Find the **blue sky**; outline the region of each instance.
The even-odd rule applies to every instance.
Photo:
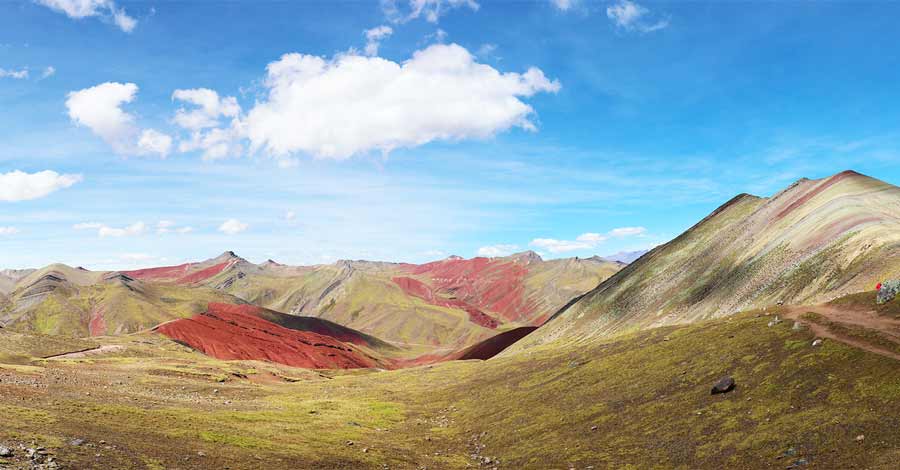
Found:
[[[674,237],[738,192],[768,196],[801,177],[820,178],[849,168],[899,184],[900,56],[894,50],[900,39],[895,23],[900,5],[883,2],[682,3],[555,1],[507,2],[440,0],[381,2],[113,2],[109,0],[44,0],[0,2],[0,267],[35,267],[58,261],[102,270],[200,260],[230,249],[252,260],[308,264],[347,258],[421,262],[454,254],[468,256],[534,249],[549,257],[602,255],[648,247]]]

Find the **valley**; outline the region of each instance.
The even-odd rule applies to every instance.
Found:
[[[256,265],[231,252],[203,262],[127,271],[97,272],[61,265],[2,273],[0,308],[0,445],[11,452],[0,458],[0,468],[143,469],[275,468],[320,469],[500,469],[893,468],[900,451],[900,297],[876,303],[881,281],[900,277],[900,189],[851,171],[820,180],[802,180],[770,198],[741,195],[725,204],[682,235],[627,264],[595,257],[546,260],[531,251],[502,257],[450,258],[420,265],[359,261],[313,266],[286,266],[270,260]],[[727,393],[711,394],[710,388],[723,378],[735,381]]]

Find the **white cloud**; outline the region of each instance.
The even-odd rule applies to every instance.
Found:
[[[195,109],[189,110],[182,108],[177,110],[173,121],[181,127],[193,131],[220,126],[219,117],[238,117],[241,109],[235,97],[228,97],[220,98],[217,92],[211,89],[200,88],[196,89],[178,89],[173,92],[172,99],[194,105]]]
[[[128,153],[130,142],[136,132],[134,125],[134,117],[121,109],[121,105],[132,102],[138,90],[137,84],[129,83],[125,84],[113,82],[107,82],[86,89],[70,92],[67,98],[66,105],[71,120],[79,125],[87,127],[120,153]]]
[[[364,31],[366,39],[365,54],[369,56],[377,56],[381,41],[387,38],[393,33],[393,28],[383,25]]]
[[[476,12],[481,6],[474,0],[381,0],[382,8],[386,16],[392,21],[396,23],[401,23],[416,19],[420,17],[431,23],[437,23],[440,17],[449,10],[465,6]]]
[[[203,159],[211,161],[231,157],[240,157],[244,152],[244,147],[240,140],[242,132],[241,122],[236,118],[230,127],[226,128],[215,128],[204,131],[199,131],[193,132],[188,140],[181,140],[178,147],[180,152],[202,151]]]
[[[583,250],[592,248],[595,244],[590,242],[582,241],[571,241],[543,238],[538,238],[531,241],[529,245],[547,250],[552,253],[560,253],[572,251]]]
[[[293,221],[296,217],[296,212],[290,210],[286,212],[284,218],[288,221]]]
[[[88,17],[99,17],[107,21],[111,21],[123,31],[128,32],[133,31],[137,24],[137,20],[127,14],[123,8],[119,8],[112,0],[34,0],[38,3],[48,7],[53,10],[65,14],[69,17],[75,19],[82,19]]]
[[[220,97],[216,91],[199,87],[198,89],[178,89],[173,92],[172,99],[194,105],[194,109],[181,108],[177,110],[173,120],[178,126],[191,131],[190,137],[179,142],[179,152],[202,151],[204,160],[214,160],[243,155],[244,149],[240,141],[242,133],[242,125],[240,120],[241,108],[235,97]],[[231,127],[220,128],[221,118],[232,117]]]
[[[643,227],[622,227],[611,230],[609,233],[610,236],[617,237],[637,236],[645,234],[647,230]]]
[[[19,70],[9,70],[0,68],[0,78],[26,79],[29,77],[29,72],[27,68],[23,68]]]
[[[285,55],[268,65],[265,85],[269,90],[268,99],[257,103],[243,123],[253,151],[263,150],[276,157],[286,157],[298,152],[305,152],[319,158],[345,159],[353,155],[375,150],[387,153],[394,149],[415,147],[437,140],[456,140],[488,137],[514,127],[537,130],[530,118],[534,110],[519,99],[543,92],[557,92],[560,88],[559,82],[548,79],[540,69],[531,68],[524,73],[501,72],[488,65],[477,63],[469,52],[459,45],[436,44],[415,53],[412,58],[402,63],[350,53],[339,55],[331,60],[295,53]]]
[[[569,10],[577,4],[579,0],[549,0],[555,7],[564,12]]]
[[[58,190],[68,188],[82,180],[82,176],[75,174],[59,174],[53,171],[46,170],[35,173],[27,173],[20,171],[14,171],[6,173],[0,173],[0,201],[10,202],[37,199],[48,195]]]
[[[138,86],[133,83],[106,82],[89,88],[71,92],[67,96],[66,106],[71,120],[78,125],[87,127],[111,146],[115,152],[122,154],[145,155],[156,154],[163,158],[167,156],[172,145],[171,137],[153,129],[140,130],[135,124],[135,117],[122,109],[122,105],[130,103],[134,100],[138,91]]]
[[[228,235],[234,235],[244,231],[248,229],[249,225],[241,222],[236,219],[228,219],[219,227],[219,231],[220,231]]]
[[[486,246],[479,248],[477,252],[478,256],[495,257],[507,256],[515,252],[519,248],[517,245],[505,244],[497,244],[499,245]]]
[[[51,66],[47,66],[42,73],[39,79],[40,80],[42,80],[50,77],[54,75],[55,75],[56,71],[55,67]]]
[[[142,133],[137,145],[139,154],[157,154],[163,158],[167,157],[172,146],[172,138],[166,134],[157,131],[153,129],[145,129]]]
[[[156,228],[157,234],[167,234],[171,233],[180,234],[185,234],[193,232],[193,228],[189,226],[178,226],[175,222],[168,220],[162,220],[157,223]]]
[[[660,19],[654,22],[648,22],[647,19],[650,12],[647,8],[628,0],[619,0],[616,4],[609,6],[606,11],[608,18],[614,22],[618,28],[629,31],[637,31],[645,33],[651,32],[666,28],[669,24],[669,19]]]
[[[9,226],[3,227],[5,226],[0,226],[0,236],[5,236],[14,235],[19,233],[19,230],[15,227]]]
[[[115,228],[96,222],[88,222],[73,225],[73,229],[78,230],[97,230],[98,236],[103,237],[115,237],[136,236],[143,235],[146,231],[147,227],[145,223],[141,222],[137,222],[122,228]]]
[[[592,249],[612,237],[617,238],[621,238],[644,235],[647,230],[643,227],[622,227],[613,229],[604,234],[590,232],[581,234],[574,240],[562,240],[546,238],[538,238],[531,241],[529,245],[546,250],[554,254],[575,251]]]

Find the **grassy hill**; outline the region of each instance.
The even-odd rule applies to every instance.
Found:
[[[739,311],[778,303],[803,304],[820,303],[848,294],[872,289],[882,279],[900,277],[900,188],[854,172],[845,172],[819,180],[800,180],[769,199],[743,194],[724,204],[703,220],[672,241],[656,248],[608,279],[578,301],[560,312],[543,328],[516,346],[515,350],[560,338],[603,336],[636,329],[689,322],[728,315]]]

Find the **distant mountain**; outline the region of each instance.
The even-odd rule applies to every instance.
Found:
[[[801,179],[769,199],[741,193],[677,238],[652,250],[555,315],[553,320],[511,349],[515,350],[560,338],[575,339],[655,326],[688,322],[727,315],[741,310],[779,303],[806,304],[823,302],[851,293],[870,290],[882,279],[900,277],[900,188],[851,171],[818,180]]]
[[[209,303],[251,304],[298,317],[315,317],[357,330],[404,348],[403,356],[414,357],[440,350],[442,354],[459,350],[513,328],[539,325],[566,303],[590,290],[623,267],[600,258],[543,260],[534,252],[519,253],[507,257],[466,259],[455,257],[420,265],[382,262],[342,260],[332,264],[312,266],[288,266],[269,260],[257,266],[230,251],[202,262],[124,271],[97,272],[56,264],[36,271],[0,273],[0,326],[19,331],[80,336],[123,334],[151,328],[161,323],[202,313]]]
[[[609,261],[618,262],[629,264],[633,262],[651,250],[640,250],[638,251],[623,251],[616,253],[612,255],[605,256],[602,258]]]
[[[121,272],[94,272],[59,264],[54,264],[39,270],[34,270],[16,280],[6,295],[0,295],[0,326],[16,331],[80,337],[131,333],[150,328],[162,322],[204,311],[208,302],[236,301],[233,297],[210,288],[146,282]]]
[[[200,282],[254,304],[292,314],[324,318],[394,343],[425,352],[437,347],[453,350],[470,345],[510,328],[540,325],[553,313],[576,296],[583,294],[620,269],[622,265],[599,259],[565,259],[544,261],[535,252],[524,252],[505,257],[464,259],[456,256],[420,265],[380,262],[342,260],[333,264],[301,267],[267,263],[249,266],[237,263]]]

